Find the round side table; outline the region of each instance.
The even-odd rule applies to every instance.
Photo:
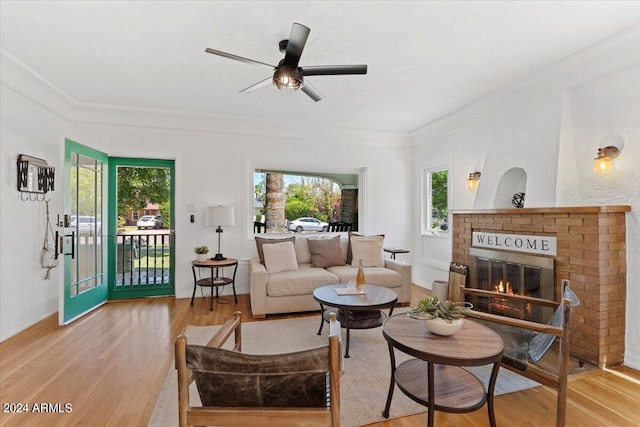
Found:
[[[238,264],[238,260],[233,258],[226,258],[228,259],[218,261],[210,259],[204,261],[192,260],[192,269],[194,280],[194,287],[191,302],[193,306],[196,290],[198,286],[211,288],[210,311],[213,311],[214,287],[215,289],[215,298],[219,300],[219,288],[227,285],[232,284],[235,303],[237,303],[237,298],[235,286],[235,280]],[[196,272],[196,270],[201,268],[210,269],[210,277],[198,279]],[[232,277],[220,276],[220,269],[226,267],[234,267],[233,273]]]

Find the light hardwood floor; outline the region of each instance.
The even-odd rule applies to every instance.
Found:
[[[215,304],[213,312],[209,312],[207,300],[198,299],[192,308],[188,299],[161,298],[109,303],[69,326],[59,328],[56,316],[52,316],[0,344],[0,400],[3,405],[0,420],[1,426],[146,426],[167,373],[172,366],[174,340],[189,324],[200,325],[220,324],[236,310],[242,310],[244,323],[251,321],[248,295],[240,295],[238,304]],[[640,426],[640,372],[620,366],[612,371],[599,370],[570,377],[567,426]],[[546,387],[495,397],[496,417],[499,426],[555,426],[555,391]],[[486,407],[469,414],[447,414],[436,411],[435,420],[437,426],[488,426]],[[426,427],[426,415],[420,414],[369,425],[377,427]],[[12,404],[28,404],[30,413],[3,412]],[[34,413],[34,404],[47,404],[44,408],[71,412],[53,413]],[[414,287],[413,301],[421,296],[419,288]],[[294,317],[286,315],[269,318]],[[170,419],[166,426],[174,425]]]

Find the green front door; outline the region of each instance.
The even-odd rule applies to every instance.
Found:
[[[174,190],[174,160],[109,157],[109,197],[108,208],[110,245],[109,252],[109,299],[118,299],[157,296],[174,295],[174,243],[175,239],[173,206]]]
[[[107,171],[108,159],[106,154],[69,140],[65,140],[65,212],[68,216],[64,240],[64,272],[65,278],[63,286],[64,298],[60,299],[60,323],[68,323],[106,302],[107,298],[107,282],[108,275],[104,268],[107,259],[106,240],[105,204],[107,179],[105,175]]]

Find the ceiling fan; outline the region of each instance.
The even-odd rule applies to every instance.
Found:
[[[284,58],[275,66],[210,48],[204,50],[208,53],[269,69],[274,72],[272,76],[240,91],[240,93],[249,93],[272,83],[280,90],[291,91],[301,90],[316,102],[323,100],[323,95],[313,86],[309,82],[304,80],[304,77],[322,75],[367,74],[367,65],[331,65],[298,67],[299,61],[310,31],[308,27],[298,23],[294,23],[288,40],[279,41],[279,50],[285,54]]]

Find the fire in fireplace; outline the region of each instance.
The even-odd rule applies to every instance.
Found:
[[[521,302],[499,296],[505,294],[554,300],[554,259],[545,257],[474,248],[470,248],[470,287],[495,293],[496,297],[488,297],[472,295],[467,295],[466,300],[474,305],[474,308],[480,311],[521,319],[545,323],[549,320],[553,313],[553,309],[529,304],[526,300]]]

